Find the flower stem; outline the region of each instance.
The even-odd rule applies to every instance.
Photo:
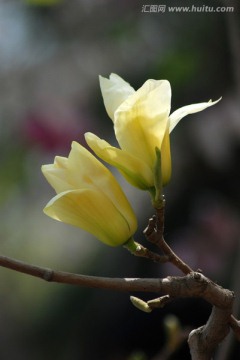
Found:
[[[134,255],[137,256],[146,258],[155,262],[162,263],[168,262],[169,260],[168,256],[162,255],[160,255],[151,251],[135,241],[133,238],[130,238],[123,246]]]
[[[174,265],[185,274],[188,274],[194,271],[183,261],[183,260],[179,258],[166,242],[163,235],[164,229],[164,216],[165,202],[163,194],[161,197],[161,207],[155,207],[156,215],[153,216],[149,221],[148,227],[143,231],[148,241],[156,245],[168,259],[168,261]]]

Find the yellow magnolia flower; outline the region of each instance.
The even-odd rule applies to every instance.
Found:
[[[141,189],[149,190],[153,189],[155,185],[156,157],[156,149],[159,149],[161,156],[161,177],[163,186],[169,182],[171,175],[170,133],[181,119],[185,116],[189,114],[201,111],[213,105],[217,102],[208,102],[190,105],[181,108],[177,110],[170,115],[171,99],[171,90],[170,83],[166,80],[147,80],[140,89],[136,91],[126,82],[116,74],[111,74],[109,79],[100,76],[100,85],[106,110],[113,123],[116,137],[121,149],[112,146],[92,133],[86,133],[85,136],[87,142],[91,149],[103,160],[116,167],[130,183]]]
[[[137,226],[137,221],[134,213],[128,201],[116,180],[109,170],[102,164],[86,149],[76,142],[73,142],[71,151],[68,158],[56,156],[54,164],[42,165],[42,171],[47,180],[55,190],[57,194],[46,206],[44,209],[45,214],[55,219],[81,228],[91,233],[104,243],[108,245],[115,246],[123,244],[132,237],[136,230]]]

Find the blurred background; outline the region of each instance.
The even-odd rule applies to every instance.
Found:
[[[113,138],[112,123],[105,112],[99,87],[98,74],[108,77],[111,72],[117,73],[137,89],[149,78],[170,80],[172,88],[172,110],[188,104],[222,98],[221,102],[209,109],[183,119],[171,136],[173,171],[172,181],[166,189],[166,239],[180,256],[195,269],[202,269],[204,274],[223,286],[236,291],[236,297],[240,296],[238,275],[240,270],[240,161],[240,33],[239,1],[230,1],[166,0],[157,1],[123,0],[0,0],[0,147],[1,170],[0,175],[0,242],[1,254],[53,269],[100,276],[125,277],[161,277],[180,274],[170,265],[161,266],[133,257],[122,248],[109,248],[81,230],[54,221],[44,215],[42,209],[54,193],[41,174],[41,165],[53,162],[54,155],[67,156],[73,139],[84,145],[83,132],[91,131],[111,142]],[[190,359],[186,340],[168,357],[163,355],[168,339],[164,325],[170,313],[177,317],[184,333],[205,323],[210,313],[208,304],[193,299],[177,300],[161,310],[146,314],[133,308],[129,300],[129,294],[52,284],[1,268],[0,273],[0,360],[40,359],[79,360],[141,360]],[[152,212],[148,196],[132,187],[118,177],[139,218],[139,231],[136,238],[146,246],[142,233]],[[157,5],[177,6],[234,6],[234,12],[213,13],[200,11],[190,13],[150,12],[150,5]],[[237,359],[240,353],[239,346],[228,337],[217,355],[216,359]],[[145,299],[153,298],[155,294],[136,294]],[[240,305],[236,303],[235,315],[240,316]]]

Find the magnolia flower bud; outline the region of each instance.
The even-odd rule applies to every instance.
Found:
[[[135,232],[137,227],[137,221],[134,213],[128,201],[116,180],[109,170],[102,164],[87,150],[78,143],[73,142],[71,151],[68,158],[60,157],[55,158],[54,164],[46,165],[42,166],[42,172],[50,184],[55,190],[57,194],[46,206],[44,209],[45,214],[55,219],[81,228],[91,233],[104,243],[113,246],[121,245],[130,239]]]

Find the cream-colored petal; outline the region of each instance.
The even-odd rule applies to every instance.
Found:
[[[58,168],[66,169],[67,168],[68,158],[64,157],[56,156],[54,162],[54,166]]]
[[[75,188],[87,187],[91,188],[99,185],[99,183],[104,182],[106,178],[110,176],[107,168],[92,154],[85,148],[76,142],[72,142],[72,149],[69,155],[68,171],[68,175],[71,179],[72,183]]]
[[[53,164],[48,164],[50,165],[43,165],[41,169],[43,174],[49,183],[54,189],[57,193],[58,193],[75,188],[69,183],[67,174],[64,168],[57,167]]]
[[[109,182],[113,177],[107,168],[86,149],[76,142],[73,141],[71,150],[68,158],[55,157],[54,164],[46,165],[42,167],[43,174],[54,189],[58,193],[68,190],[84,188],[94,188],[99,187],[101,190],[105,188],[107,182]]]
[[[119,107],[116,112],[123,112],[131,110],[132,107],[138,105],[140,111],[142,105],[144,109],[151,105],[151,113],[154,118],[159,115],[165,113],[169,114],[170,110],[171,102],[171,87],[169,81],[165,80],[157,80],[149,79],[134,93],[127,98]]]
[[[95,236],[104,243],[108,245],[115,246],[123,244],[133,235],[136,230],[137,226],[136,218],[133,211],[127,219],[124,216],[109,199],[97,191],[90,189],[81,189],[83,190],[68,191],[55,196],[47,205],[44,209],[45,214],[59,221],[82,228]]]
[[[222,99],[221,98],[216,101],[212,102],[211,100],[208,102],[198,103],[185,106],[178,109],[171,114],[169,118],[170,122],[170,134],[175,127],[182,118],[190,114],[196,113],[206,109],[207,108],[214,105],[220,101]]]
[[[114,120],[114,113],[121,103],[126,100],[129,96],[133,94],[135,91],[130,85],[130,84],[125,81],[119,76],[116,74],[111,74],[109,79],[99,76],[100,86],[104,102],[105,107],[108,114],[111,119]]]
[[[114,176],[112,174],[97,158],[86,149],[79,144],[74,141],[72,145],[72,150],[69,156],[69,161],[68,172],[72,179],[74,179],[75,188],[81,188],[83,187],[97,190],[103,193],[117,206],[122,209],[121,211],[125,211],[127,200]]]
[[[164,136],[170,110],[171,94],[171,88],[169,82],[165,80],[148,80],[136,93],[128,98],[118,109],[115,114],[115,120],[114,125],[116,137],[122,149],[140,158],[152,168],[155,161],[155,147],[161,148],[161,144]]]
[[[132,210],[125,195],[124,194],[119,184],[109,170],[93,155],[85,148],[76,142],[73,142],[71,151],[68,158],[64,169],[56,165],[60,158],[56,157],[54,164],[43,166],[43,172],[45,176],[57,193],[63,192],[69,190],[86,188],[98,191],[108,198],[127,218]]]
[[[148,189],[154,185],[153,173],[149,166],[140,159],[129,153],[123,150],[116,148],[112,146],[104,140],[100,139],[95,135],[91,133],[86,133],[85,136],[86,141],[89,146],[95,153],[99,157],[111,165],[117,168],[127,180],[133,185],[141,189]]]

